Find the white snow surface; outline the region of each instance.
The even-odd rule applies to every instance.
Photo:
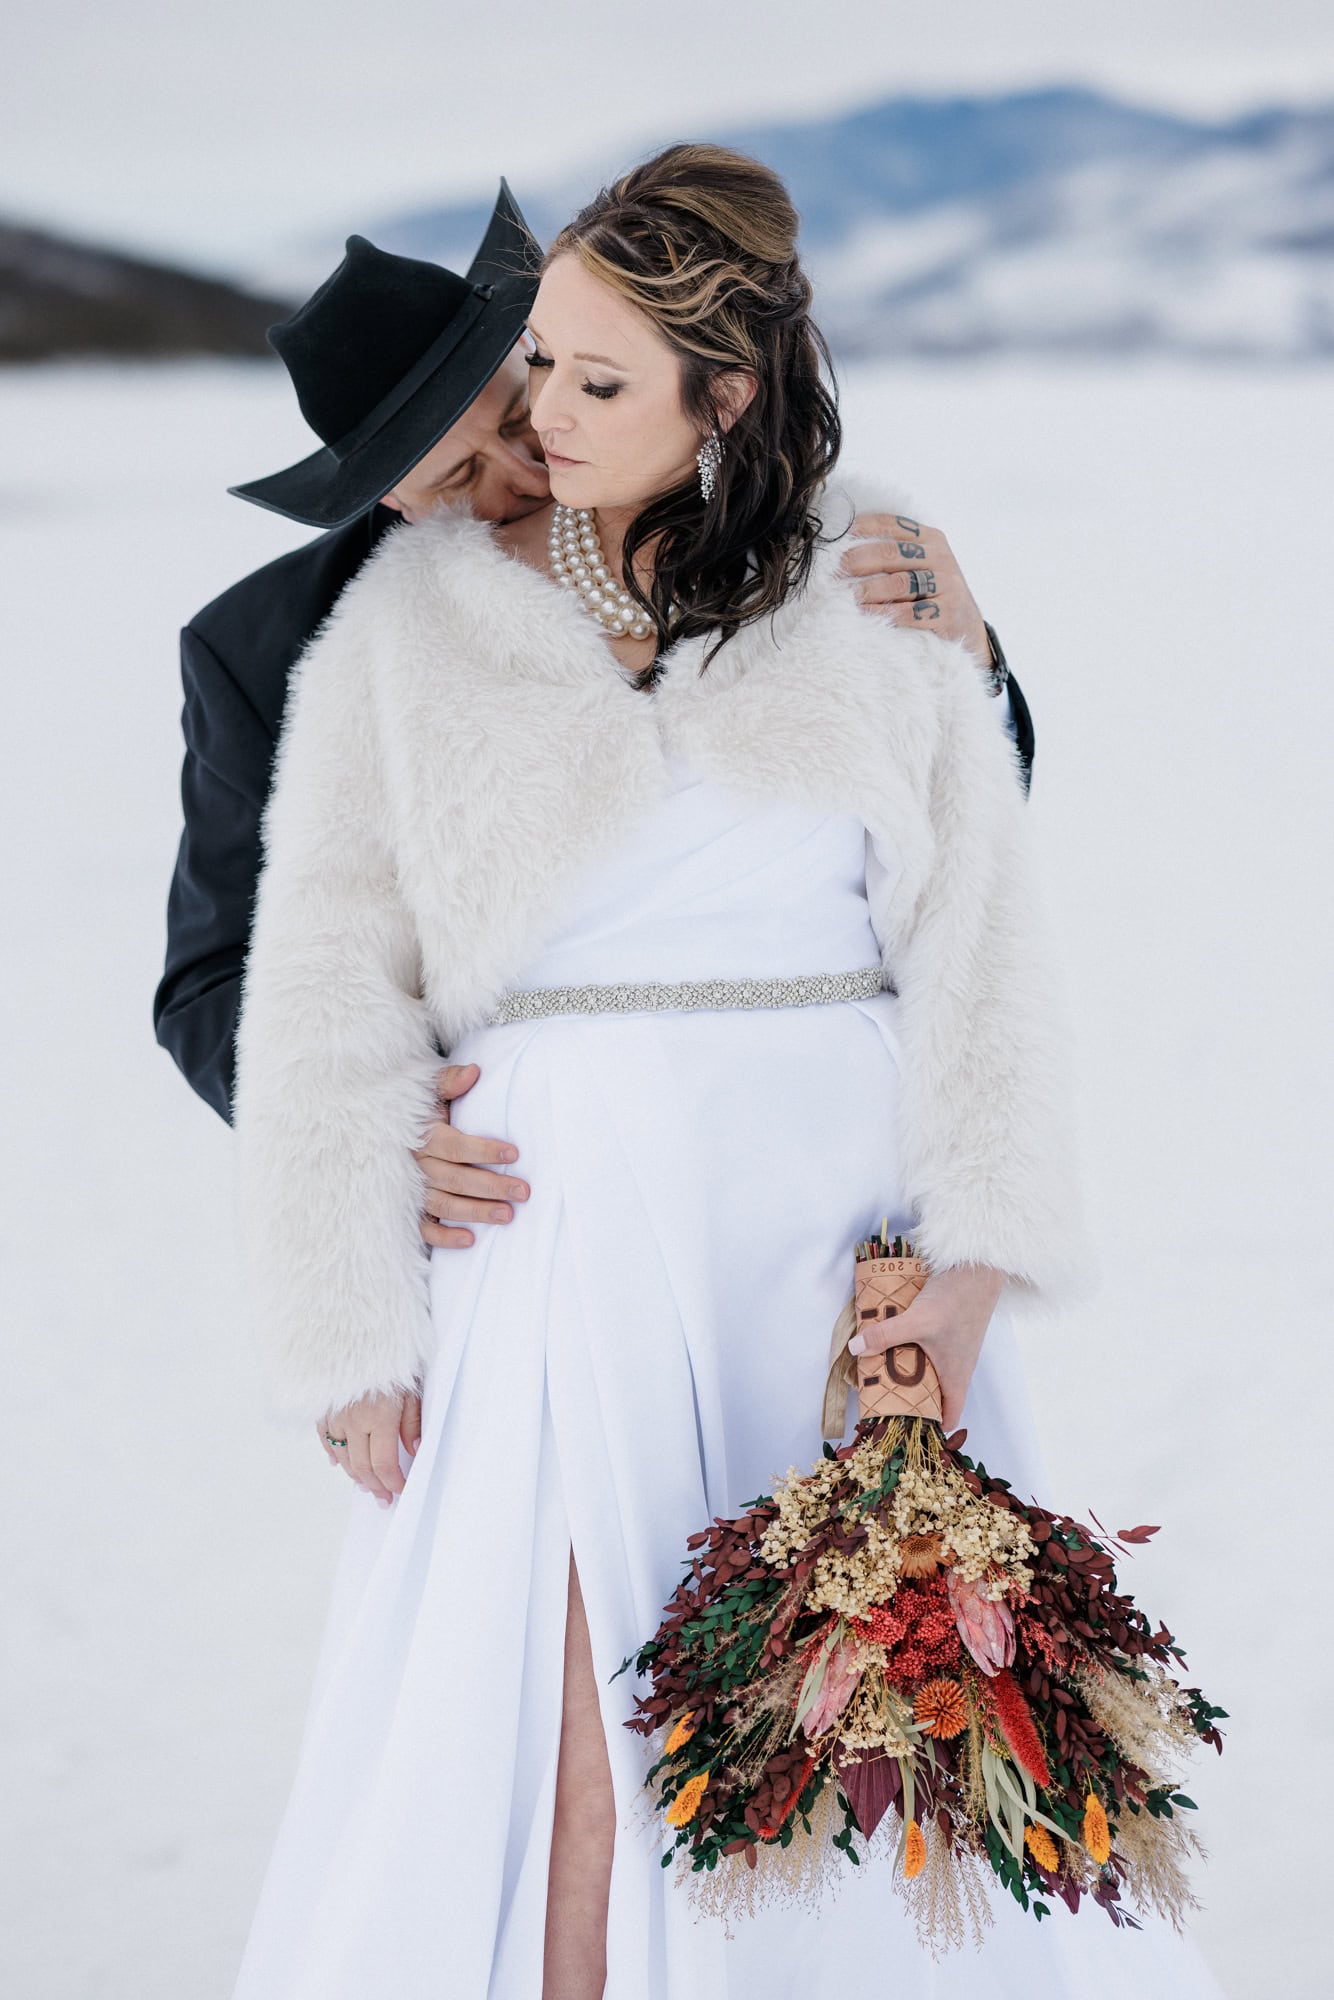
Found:
[[[1329,1202],[1330,755],[1334,698],[1327,588],[1334,380],[1160,361],[1116,369],[1015,363],[854,371],[844,382],[850,462],[903,481],[949,538],[1034,707],[1039,749],[1030,811],[1064,938],[1080,1033],[1084,1125],[1106,1277],[1096,1303],[1025,1338],[1054,1484],[1041,1498],[1112,1527],[1165,1524],[1122,1574],[1187,1649],[1191,1679],[1230,1712],[1224,1757],[1203,1752],[1186,1781],[1212,1861],[1198,1876],[1200,1941],[1233,2000],[1324,1992],[1323,1898],[1311,1892],[1330,1780],[1329,1607],[1316,1475],[1330,1418],[1329,1314],[1321,1237]],[[26,2000],[226,2000],[292,1772],[336,1546],[353,1493],[315,1443],[267,1416],[241,1307],[232,1219],[231,1137],[154,1044],[150,1016],[179,820],[176,626],[226,584],[303,536],[223,491],[308,449],[285,378],[263,365],[130,370],[53,368],[0,375],[0,581],[6,674],[4,1085],[3,1324],[8,1335],[4,1607],[0,1988]]]

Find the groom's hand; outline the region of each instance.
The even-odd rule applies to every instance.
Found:
[[[919,625],[942,637],[963,639],[985,664],[991,653],[983,619],[942,530],[928,527],[904,514],[868,513],[857,516],[850,533],[857,538],[844,552],[840,572],[856,579],[855,592],[863,608],[905,625]]]
[[[475,1136],[456,1129],[450,1121],[450,1102],[473,1087],[481,1073],[477,1064],[444,1066],[436,1081],[441,1118],[429,1128],[423,1148],[414,1154],[428,1181],[420,1232],[428,1246],[465,1247],[475,1241],[471,1230],[458,1224],[480,1221],[505,1223],[514,1218],[512,1203],[528,1199],[529,1189],[526,1182],[489,1170],[490,1165],[510,1163],[518,1157],[518,1149],[507,1141]]]

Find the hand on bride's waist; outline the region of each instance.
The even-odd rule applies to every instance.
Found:
[[[878,1322],[852,1336],[848,1350],[855,1354],[880,1352],[912,1342],[923,1348],[936,1370],[942,1389],[943,1427],[947,1434],[959,1425],[968,1387],[1006,1274],[990,1267],[965,1265],[931,1273],[911,1307],[891,1320]]]
[[[473,1135],[457,1129],[450,1120],[450,1103],[471,1089],[481,1074],[478,1064],[446,1065],[437,1078],[437,1096],[441,1110],[440,1119],[429,1128],[423,1148],[414,1155],[426,1178],[420,1235],[430,1247],[463,1248],[475,1242],[472,1231],[463,1225],[472,1222],[506,1223],[513,1219],[513,1203],[526,1200],[530,1191],[527,1182],[490,1169],[517,1160],[518,1148],[507,1140]]]

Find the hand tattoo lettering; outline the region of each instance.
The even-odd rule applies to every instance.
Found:
[[[899,541],[897,545],[901,555],[908,559],[924,558],[926,552],[923,544],[918,541]]]

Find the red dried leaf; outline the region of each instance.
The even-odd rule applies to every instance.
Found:
[[[863,1835],[869,1839],[898,1794],[900,1786],[897,1764],[884,1750],[876,1750],[839,1765],[838,1776]]]

